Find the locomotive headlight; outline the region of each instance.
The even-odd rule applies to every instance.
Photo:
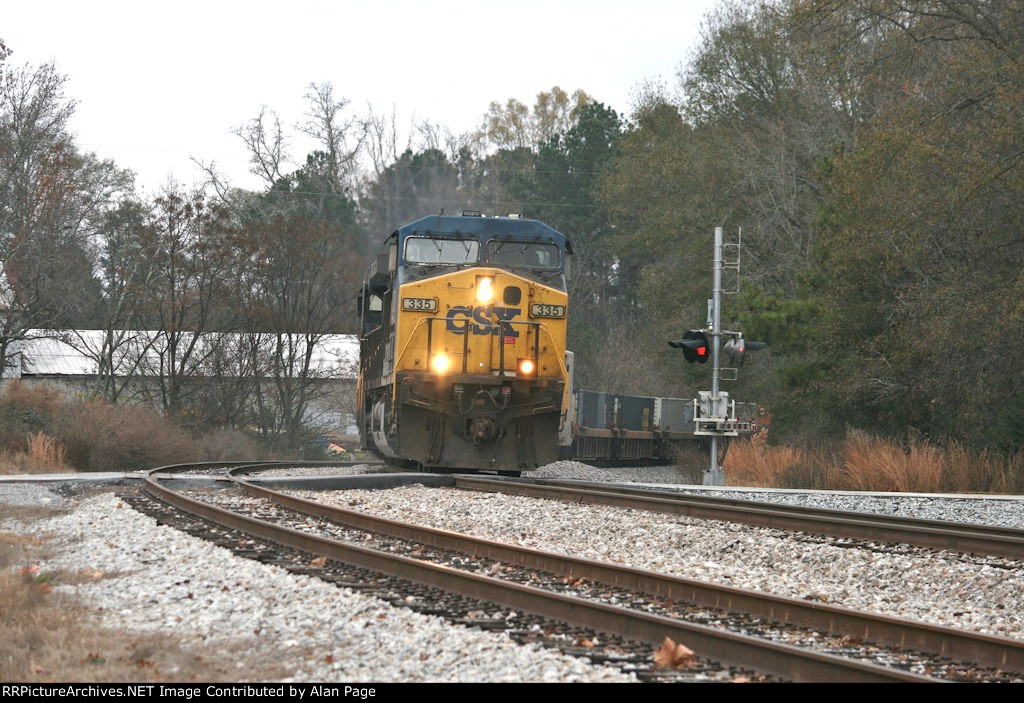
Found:
[[[430,366],[432,371],[437,374],[444,374],[450,367],[451,361],[447,354],[441,353],[433,355],[430,361]]]
[[[536,364],[531,358],[523,358],[518,360],[517,368],[520,375],[525,376],[529,376],[533,375],[536,369]]]
[[[476,301],[479,303],[487,304],[492,302],[494,298],[493,279],[489,277],[478,277],[476,289]]]

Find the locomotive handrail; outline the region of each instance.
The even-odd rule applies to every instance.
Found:
[[[560,416],[559,429],[560,434],[564,429],[564,423],[569,420],[569,408],[571,403],[568,399],[572,394],[571,382],[568,370],[564,362],[564,357],[556,352],[555,356],[558,361],[560,370],[562,371],[565,379],[565,387],[563,391],[563,398],[566,402],[563,403],[563,411]],[[537,323],[542,330],[546,332],[553,348],[557,349],[557,343],[550,329],[543,323]]]
[[[557,341],[554,337],[553,334],[546,324],[539,322],[537,324],[539,328],[546,332],[553,348],[557,349]],[[563,372],[567,385],[569,375],[568,370],[561,355],[556,352],[555,356],[558,361],[560,370]]]
[[[397,374],[399,364],[412,342],[418,329],[423,323],[433,319],[432,317],[423,317],[417,321],[405,345],[392,363],[392,373]],[[391,383],[392,397],[392,408],[395,408],[397,404],[397,395],[398,385],[395,381]]]
[[[424,323],[434,319],[442,319],[444,318],[425,317],[418,319],[405,345],[393,362],[393,368],[396,372],[400,362],[403,358],[414,338],[419,327]]]

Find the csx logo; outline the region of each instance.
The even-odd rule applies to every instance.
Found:
[[[519,337],[518,333],[511,324],[507,324],[521,313],[521,309],[501,307],[488,305],[475,307],[463,306],[453,306],[446,315],[446,329],[456,334],[466,334],[468,329],[475,335],[501,335],[505,337]],[[460,320],[458,317],[466,318]]]

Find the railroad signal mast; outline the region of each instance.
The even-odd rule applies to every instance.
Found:
[[[721,302],[723,294],[739,293],[740,254],[742,230],[738,230],[735,241],[724,242],[723,228],[716,227],[714,233],[713,297],[708,300],[707,329],[686,331],[681,339],[668,341],[671,347],[681,349],[687,362],[706,363],[710,357],[712,364],[712,387],[710,391],[700,391],[693,401],[694,434],[710,438],[710,465],[704,476],[703,485],[725,485],[725,477],[719,464],[718,453],[719,438],[738,437],[735,401],[730,401],[728,393],[720,390],[720,382],[736,380],[746,352],[765,348],[766,343],[746,341],[741,332],[721,330]],[[723,270],[734,276],[727,290],[723,290],[722,280]],[[721,354],[723,348],[730,361],[737,366],[721,367]],[[727,338],[723,346],[722,338]]]

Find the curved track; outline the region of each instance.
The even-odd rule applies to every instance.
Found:
[[[321,537],[222,509],[188,497],[161,480],[195,468],[228,467],[225,462],[200,465],[185,465],[154,470],[147,480],[146,491],[177,508],[222,525],[284,545],[384,573],[552,618],[656,645],[667,636],[686,643],[704,656],[797,680],[814,681],[930,681],[934,679],[891,668],[686,622],[678,619],[602,603]],[[342,525],[575,578],[586,579],[670,599],[684,600],[883,644],[894,645],[1014,671],[1024,670],[1024,646],[1020,642],[741,590],[477,539],[464,535],[386,520],[351,511],[302,500],[245,480],[240,474],[283,465],[275,462],[239,463],[226,474],[247,492],[292,510],[326,519]],[[446,483],[465,481],[461,478],[437,477]],[[332,462],[343,467],[355,462]]]
[[[299,512],[357,528],[492,559],[638,591],[775,620],[845,636],[852,636],[877,643],[920,650],[1006,669],[1024,671],[1024,642],[816,603],[661,574],[656,572],[589,560],[476,538],[468,535],[399,522],[300,498],[243,480],[238,481],[246,492]]]
[[[1012,558],[1024,560],[1024,530],[911,518],[759,502],[583,482],[516,480],[461,476],[456,479],[456,487],[471,490],[497,492],[573,502],[605,505],[701,518],[737,522],[759,526],[877,542],[903,543],[921,547]]]

